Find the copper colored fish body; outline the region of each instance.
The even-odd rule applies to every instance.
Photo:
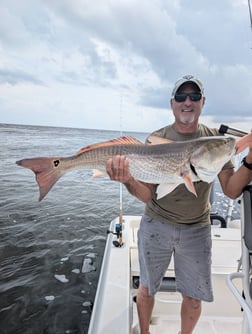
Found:
[[[124,156],[129,162],[129,168],[132,175],[135,179],[148,183],[158,184],[157,193],[158,198],[165,196],[181,183],[185,184],[189,191],[196,194],[193,182],[200,180],[207,182],[212,182],[220,171],[225,163],[230,160],[235,151],[235,140],[233,137],[215,136],[217,137],[203,137],[198,139],[182,142],[161,143],[159,138],[158,144],[148,145],[142,143],[131,137],[122,137],[106,142],[98,143],[81,149],[76,155],[68,157],[45,157],[25,159],[16,162],[19,165],[30,169],[35,173],[40,191],[39,201],[43,199],[60,177],[70,170],[81,169],[81,168],[101,170],[105,172],[105,168],[107,160],[112,157],[118,155]]]

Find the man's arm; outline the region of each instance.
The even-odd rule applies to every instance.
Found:
[[[107,163],[106,168],[108,174],[111,180],[122,182],[126,187],[129,193],[136,197],[140,200],[146,203],[151,199],[153,194],[155,190],[155,186],[152,184],[148,184],[134,179],[129,170],[129,163],[127,159],[123,156],[116,156],[112,158],[114,159],[109,159]]]
[[[219,174],[219,178],[222,188],[223,191],[225,195],[233,199],[237,198],[242,192],[244,187],[252,181],[252,170],[249,169],[243,165],[241,165],[239,169],[236,172],[232,169],[228,169],[222,170]],[[249,151],[251,151],[246,157],[246,162],[250,164],[252,163],[252,150]]]

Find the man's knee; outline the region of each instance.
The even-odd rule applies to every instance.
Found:
[[[191,297],[189,297],[185,295],[183,295],[183,303],[189,308],[196,310],[201,308],[201,300],[196,299]]]
[[[149,294],[149,289],[147,287],[140,285],[138,291],[138,297],[141,298],[145,298],[154,297]]]

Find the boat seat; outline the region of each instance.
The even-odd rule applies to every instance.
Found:
[[[244,223],[245,221],[244,228],[244,241],[249,253],[252,254],[252,185],[247,185],[249,186],[245,187],[243,195],[244,197],[244,201],[246,204],[244,207]]]

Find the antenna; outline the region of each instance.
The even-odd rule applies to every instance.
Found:
[[[252,14],[250,0],[248,0],[249,15],[250,21],[250,27],[252,31]]]
[[[252,14],[251,9],[250,0],[248,0],[248,4],[250,19],[250,24],[252,30]]]

